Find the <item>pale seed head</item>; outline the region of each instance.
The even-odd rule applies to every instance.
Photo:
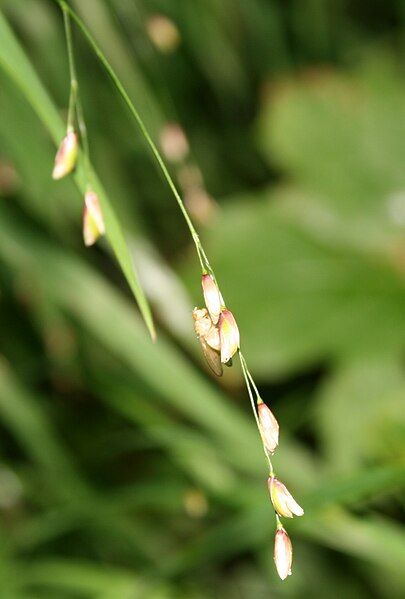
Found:
[[[292,560],[292,545],[289,536],[283,527],[281,527],[276,531],[274,548],[274,560],[279,577],[284,580],[291,574]]]
[[[56,154],[54,166],[52,174],[53,179],[58,180],[70,173],[75,168],[78,151],[78,140],[77,135],[73,130],[69,130],[63,139]]]
[[[219,319],[220,344],[221,346],[221,362],[226,364],[238,350],[240,345],[240,339],[238,327],[231,311],[225,308],[221,313]]]
[[[204,274],[202,277],[202,286],[204,298],[206,306],[212,321],[215,326],[218,322],[221,311],[221,297],[217,285],[212,276],[208,274]]]
[[[278,445],[279,433],[279,427],[278,423],[276,419],[271,411],[265,403],[262,402],[258,404],[258,411],[260,426],[260,430],[263,441],[264,444],[269,453],[273,453]]]
[[[85,201],[83,215],[83,232],[84,242],[87,247],[94,244],[100,236],[105,234],[105,228],[103,216],[98,197],[94,191],[87,191],[85,195]]]
[[[295,515],[300,516],[304,515],[304,511],[294,499],[287,489],[285,485],[278,480],[275,476],[270,476],[268,480],[268,486],[271,500],[274,508],[279,516],[291,518]]]

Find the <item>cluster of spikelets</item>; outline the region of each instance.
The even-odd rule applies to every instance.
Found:
[[[222,364],[230,366],[232,363],[232,357],[238,351],[240,344],[239,331],[232,312],[225,307],[222,297],[214,280],[209,274],[203,274],[202,279],[202,284],[205,302],[207,308],[194,308],[193,313],[195,330],[202,345],[205,356],[210,367],[218,376],[222,376]]]
[[[285,529],[281,524],[280,517],[290,518],[303,515],[304,511],[294,499],[285,486],[274,474],[271,459],[278,445],[279,437],[279,425],[271,410],[261,399],[242,354],[240,354],[241,363],[249,393],[252,399],[251,384],[256,392],[256,403],[252,403],[264,450],[269,464],[270,474],[268,480],[268,487],[271,501],[275,511],[277,527],[275,536],[274,553],[274,559],[278,574],[283,581],[291,574],[292,560],[292,546],[291,541]],[[206,308],[194,308],[193,313],[195,330],[201,344],[208,364],[217,376],[222,376],[222,365],[231,365],[233,356],[240,351],[240,336],[236,321],[232,313],[226,306],[213,276],[207,273],[202,275],[202,287]]]
[[[105,234],[105,226],[98,196],[88,185],[84,200],[83,217],[83,236],[85,245],[90,246],[94,244],[100,236]],[[67,133],[61,142],[56,155],[52,176],[56,180],[61,179],[73,171],[75,168],[78,156],[79,146],[78,134],[72,127],[68,126]]]

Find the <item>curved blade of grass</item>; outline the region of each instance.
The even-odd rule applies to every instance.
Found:
[[[58,113],[57,109],[48,94],[6,20],[0,10],[0,65],[23,93],[50,134],[57,146],[65,133],[65,125]],[[106,225],[107,236],[119,264],[135,297],[144,320],[153,339],[156,335],[149,304],[137,277],[121,226],[116,215],[111,202],[96,175],[92,172],[91,183],[99,197],[101,202]],[[74,177],[78,187],[84,193],[88,182],[85,175],[81,158],[79,158],[78,166],[75,172]]]

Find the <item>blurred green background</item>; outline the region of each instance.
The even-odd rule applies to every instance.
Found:
[[[366,598],[405,597],[404,485],[405,481],[405,4],[401,1],[289,0],[70,0],[119,74],[157,143],[162,143],[174,175],[205,244],[225,296],[240,325],[245,357],[281,427],[281,443],[274,459],[276,469],[307,513],[287,523],[294,545],[293,576],[282,584],[272,563],[274,520],[267,493],[265,463],[238,365],[216,381],[206,370],[193,332],[190,310],[201,303],[199,267],[185,223],[129,114],[88,44],[74,26],[74,41],[79,81],[95,168],[118,215],[157,321],[158,341],[152,345],[129,288],[105,241],[86,251],[81,238],[82,196],[71,178],[55,184],[50,177],[56,147],[38,114],[42,109],[24,70],[29,63],[61,116],[65,119],[70,85],[61,13],[52,0],[1,0],[1,25],[10,24],[28,64],[0,37],[0,591],[1,599],[273,598]],[[180,122],[188,139],[190,152],[185,151],[164,124]]]

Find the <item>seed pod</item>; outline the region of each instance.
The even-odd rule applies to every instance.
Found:
[[[54,180],[59,180],[71,172],[75,168],[78,151],[78,140],[77,135],[73,130],[69,130],[63,139],[56,154],[52,176]]]
[[[274,549],[274,560],[279,577],[284,580],[291,574],[292,560],[292,544],[288,534],[282,526],[276,531]]]
[[[205,304],[210,315],[212,321],[215,326],[218,322],[221,311],[221,299],[219,291],[217,285],[211,275],[205,273],[202,277],[202,285]]]
[[[304,515],[304,511],[294,499],[287,489],[284,484],[279,481],[274,475],[268,478],[268,487],[272,503],[275,510],[279,515],[279,516],[291,518],[295,515],[300,516]]]
[[[238,327],[231,311],[225,308],[221,313],[219,319],[220,344],[221,346],[221,362],[226,364],[238,350],[240,345],[240,339]]]
[[[277,421],[273,414],[266,404],[261,401],[258,405],[258,411],[260,426],[260,430],[263,441],[264,444],[269,453],[273,454],[275,450],[278,445],[279,431],[279,426]]]
[[[94,244],[100,236],[105,234],[105,228],[103,216],[98,197],[94,191],[87,191],[85,195],[85,201],[83,215],[83,232],[84,242],[87,247]]]

